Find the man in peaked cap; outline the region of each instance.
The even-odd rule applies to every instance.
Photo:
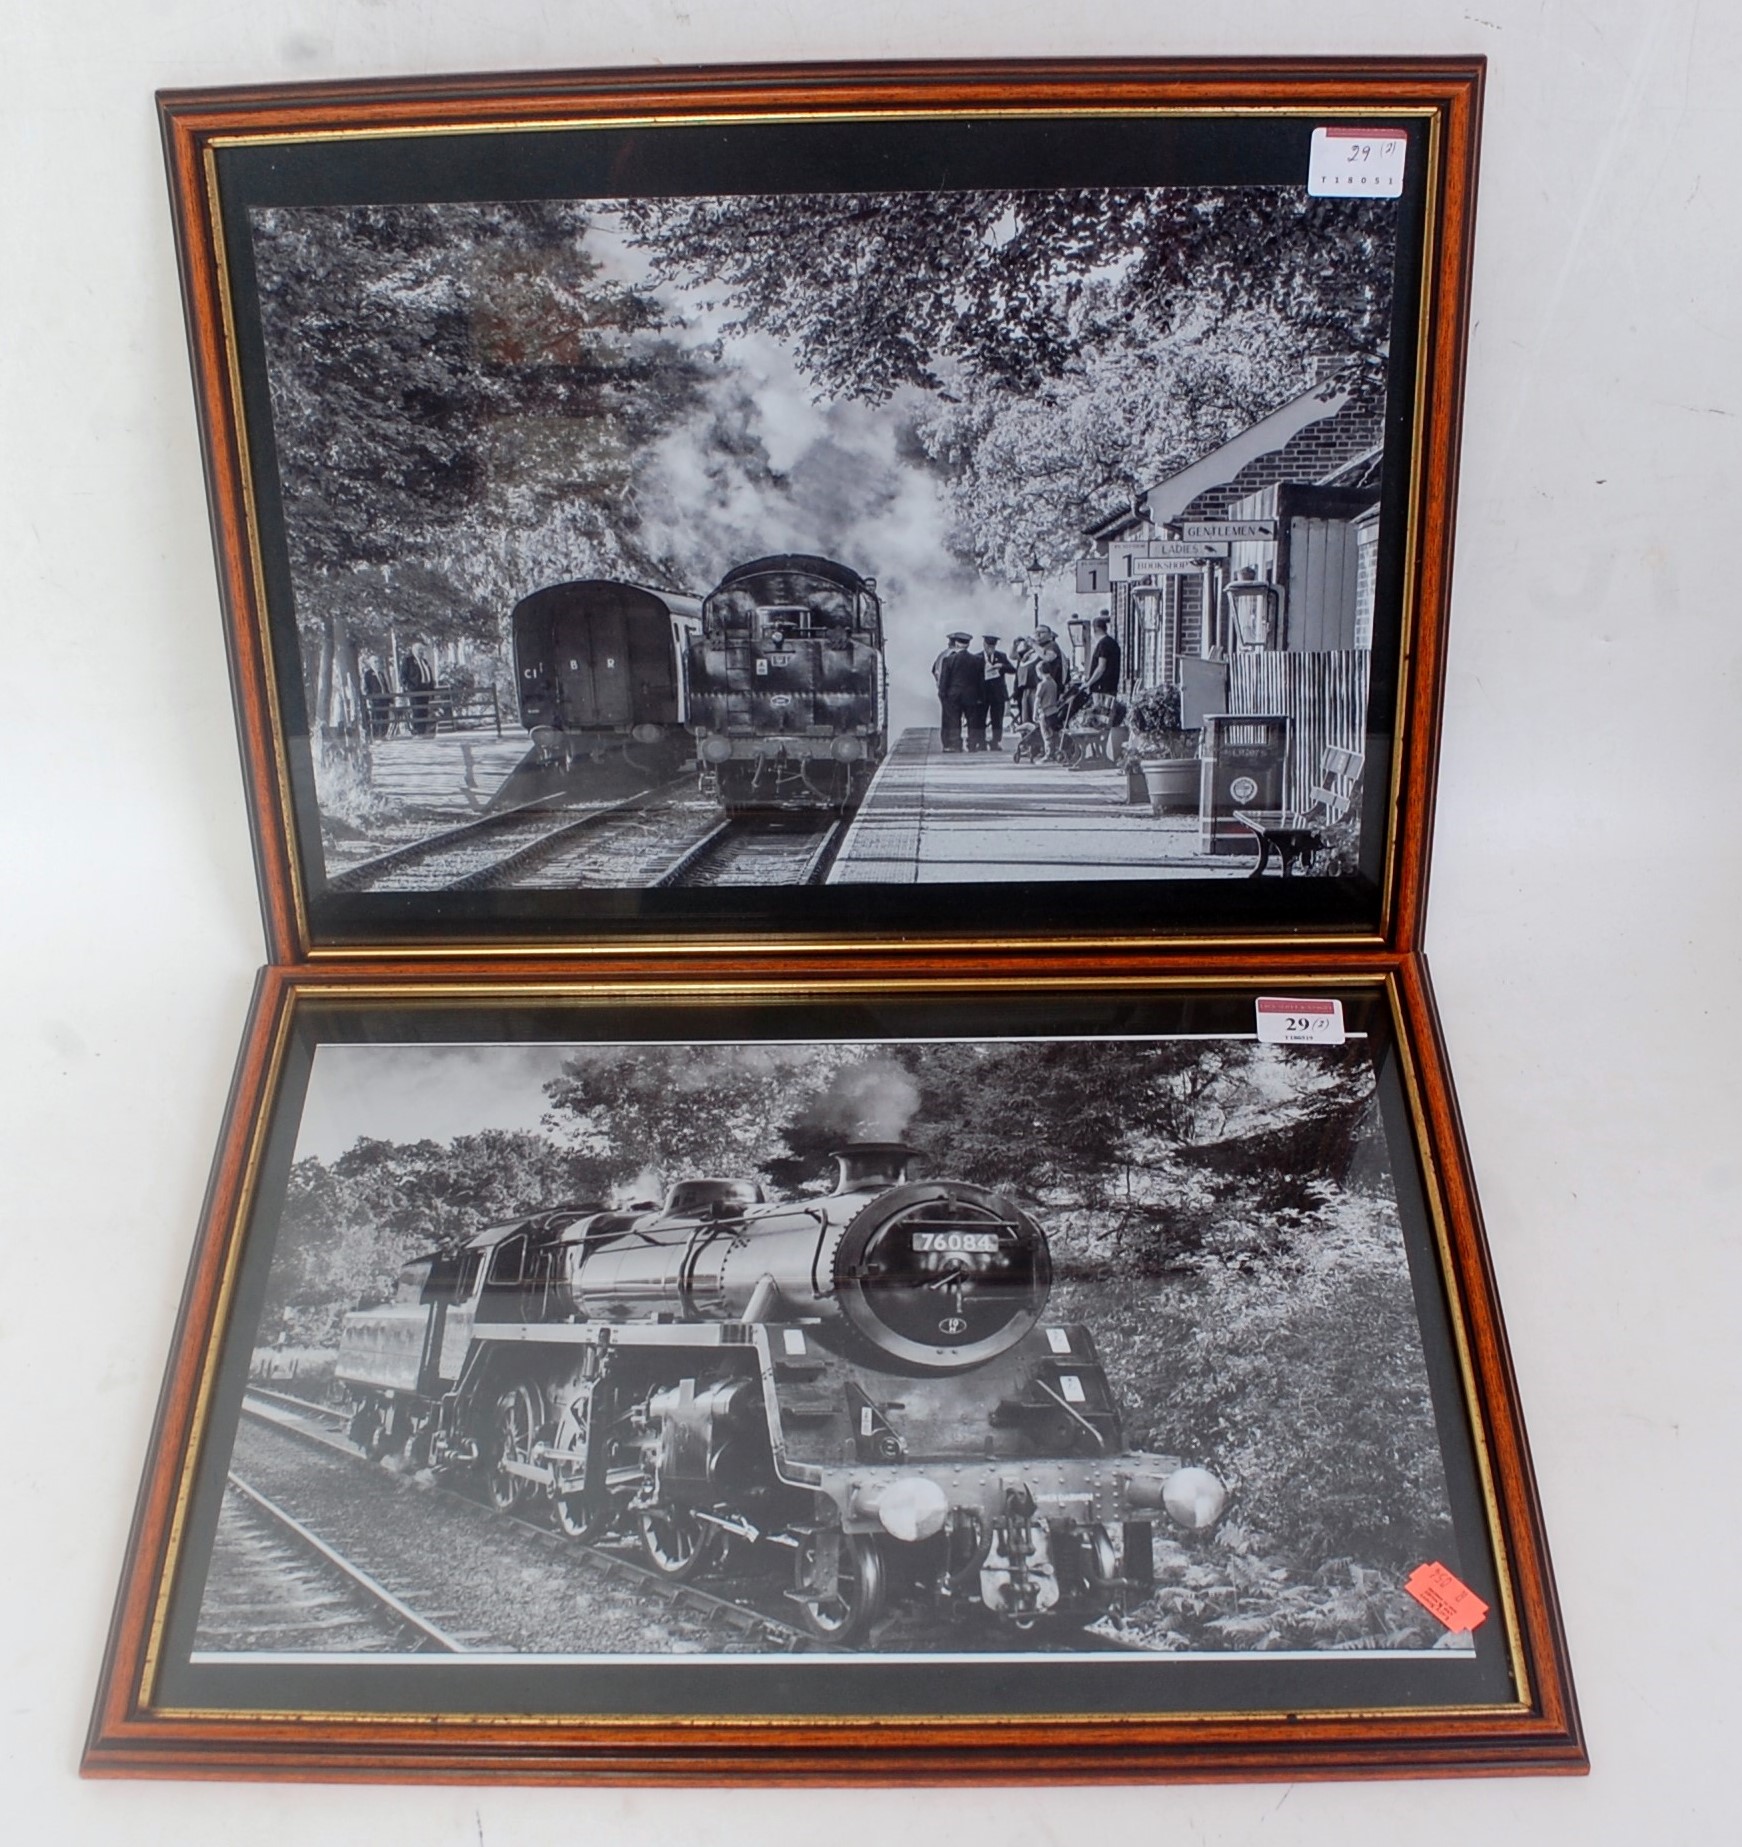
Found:
[[[980,703],[968,714],[968,748],[1002,751],[1003,726],[1008,695],[1007,676],[1015,674],[1014,664],[998,645],[1000,637],[994,634],[983,635],[981,650],[974,656],[981,669]]]
[[[983,676],[979,659],[967,651],[971,636],[960,630],[948,634],[948,648],[935,660],[933,669],[939,691],[941,745],[945,752],[960,752],[963,748],[963,726],[978,706]]]

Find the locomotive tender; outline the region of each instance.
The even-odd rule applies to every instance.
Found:
[[[510,617],[521,720],[532,735],[541,761],[568,769],[577,761],[621,754],[650,777],[672,774],[689,758],[687,677],[690,639],[701,631],[701,604],[696,598],[622,582],[593,579],[562,583],[537,590],[517,603]]]
[[[1090,1622],[1149,1577],[1153,1519],[1162,1512],[1190,1531],[1219,1519],[1225,1491],[1209,1471],[1124,1447],[1116,1403],[1086,1328],[1045,1323],[1051,1264],[1043,1228],[1010,1199],[971,1182],[912,1178],[913,1151],[895,1143],[857,1143],[838,1154],[838,1184],[830,1195],[769,1202],[753,1179],[678,1181],[657,1209],[564,1208],[487,1229],[456,1254],[422,1257],[404,1269],[395,1302],[346,1316],[337,1371],[353,1398],[352,1434],[374,1455],[402,1447],[411,1462],[476,1470],[499,1509],[544,1496],[565,1532],[587,1538],[629,1524],[658,1571],[683,1578],[703,1567],[726,1539],[791,1552],[791,1595],[813,1633],[842,1644],[864,1635],[896,1587],[960,1614],[978,1607],[1022,1626],[1049,1614]]]
[[[806,554],[779,554],[734,567],[703,602],[700,634],[689,642],[690,718],[701,768],[729,813],[770,808],[848,808],[856,805],[887,748],[887,693],[881,609],[874,581],[837,562]]]

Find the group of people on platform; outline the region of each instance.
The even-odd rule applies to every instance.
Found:
[[[1065,727],[1085,711],[1102,713],[1111,724],[1121,669],[1121,651],[1106,614],[1093,620],[1094,641],[1084,671],[1073,672],[1052,628],[1040,624],[1031,636],[1017,637],[1007,655],[997,634],[984,634],[977,650],[968,631],[953,630],[932,668],[939,696],[941,745],[944,752],[1002,752],[1007,718],[1014,709],[1013,725],[1021,734],[1020,752],[1037,760],[1058,761]]]

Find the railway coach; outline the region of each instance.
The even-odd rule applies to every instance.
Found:
[[[701,602],[690,596],[624,582],[592,579],[557,584],[533,592],[514,606],[511,621],[520,717],[534,741],[541,762],[568,770],[579,763],[620,756],[652,778],[673,774],[689,760],[689,643],[701,631]]]

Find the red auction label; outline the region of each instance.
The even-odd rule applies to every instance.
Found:
[[[1432,1562],[1419,1566],[1405,1582],[1404,1589],[1452,1632],[1472,1632],[1486,1617],[1490,1607],[1441,1563]]]
[[[1400,197],[1408,147],[1406,135],[1399,129],[1340,125],[1315,128],[1311,142],[1307,188],[1309,196]]]
[[[1336,999],[1293,997],[1259,997],[1256,1001],[1256,1036],[1264,1043],[1302,1045],[1341,1045],[1345,1039],[1342,1003]]]

